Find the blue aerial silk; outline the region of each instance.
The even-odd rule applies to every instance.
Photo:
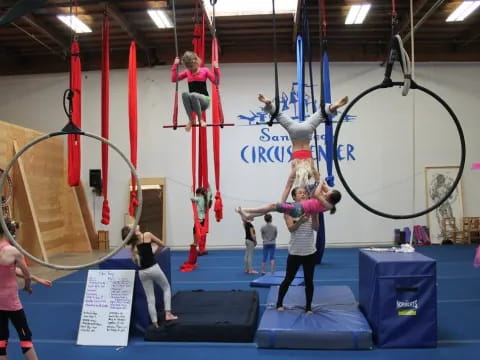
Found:
[[[325,139],[327,176],[325,180],[330,187],[334,187],[333,164],[333,135],[332,116],[328,116],[329,120],[325,122]],[[329,64],[328,53],[324,50],[322,58],[322,82],[324,102],[327,103],[331,103],[331,91],[330,87]],[[325,223],[324,213],[319,213],[319,227],[317,231],[316,245],[317,253],[317,264],[321,264],[326,244]]]
[[[325,138],[326,156],[327,176],[325,179],[326,183],[331,187],[335,186],[334,185],[333,166],[333,135],[332,116],[328,115],[329,120],[325,124]],[[331,103],[331,91],[330,87],[329,64],[328,53],[324,51],[322,59],[323,75],[323,79],[322,86],[323,84],[324,97],[325,103]]]
[[[305,120],[305,101],[304,91],[305,87],[304,80],[304,65],[303,44],[303,40],[301,35],[298,35],[296,44],[297,62],[297,79],[298,101],[298,118],[300,122]]]

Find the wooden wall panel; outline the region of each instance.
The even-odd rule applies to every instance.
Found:
[[[68,186],[66,174],[65,147],[66,137],[62,136],[46,140],[34,146],[21,156],[14,172],[10,174],[14,179],[14,215],[21,225],[19,240],[26,249],[36,255],[42,255],[45,260],[50,256],[67,252],[91,252],[91,247],[81,209],[75,190]],[[5,167],[14,154],[14,141],[18,149],[23,147],[26,143],[44,134],[36,131],[0,121],[0,167]]]

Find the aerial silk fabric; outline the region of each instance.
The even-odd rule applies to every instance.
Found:
[[[102,32],[102,71],[101,84],[102,88],[101,109],[101,136],[106,139],[109,139],[109,64],[110,66],[109,57],[109,19],[105,13]],[[104,198],[103,202],[101,223],[107,225],[110,223],[110,210],[108,198],[108,173],[109,151],[109,146],[103,142],[101,146],[102,152],[102,193]]]
[[[137,169],[137,143],[138,129],[137,106],[137,72],[136,49],[136,44],[132,41],[130,46],[129,63],[128,86],[128,107],[129,123],[130,145],[130,152],[131,162],[134,168]],[[133,174],[131,176],[131,186],[130,197],[129,214],[133,217],[135,213],[135,210],[138,205],[136,180]]]
[[[76,127],[81,128],[81,68],[80,51],[78,42],[74,41],[71,46],[71,55],[70,88],[73,94],[71,112],[71,121]],[[81,135],[68,135],[68,182],[70,186],[78,186],[80,181],[81,155]]]
[[[223,217],[223,203],[220,190],[220,127],[215,125],[212,129],[213,133],[214,161],[215,178],[216,190],[214,207],[215,217],[217,222],[221,221]],[[214,83],[212,86],[212,108],[213,124],[218,125],[224,123],[223,112],[221,105],[220,94],[218,86]],[[219,62],[218,53],[218,43],[216,37],[212,41],[212,68],[214,60],[215,61]]]

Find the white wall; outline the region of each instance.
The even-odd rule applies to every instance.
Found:
[[[342,161],[342,170],[353,190],[368,204],[382,211],[400,214],[415,212],[425,208],[424,166],[457,165],[460,155],[458,137],[452,122],[444,110],[430,98],[415,91],[402,98],[398,88],[372,93],[350,111],[358,118],[342,126],[339,143],[353,146],[352,155],[356,158]],[[288,162],[246,163],[241,159],[241,149],[247,146],[247,156],[253,147],[288,146],[290,141],[262,141],[262,126],[242,126],[248,122],[238,119],[238,115],[248,115],[259,110],[256,94],[261,91],[270,96],[274,93],[272,64],[224,64],[222,68],[221,92],[226,122],[234,122],[237,126],[223,128],[222,133],[221,163],[222,167],[221,187],[224,204],[224,221],[212,224],[208,244],[218,248],[243,246],[243,234],[239,219],[233,210],[236,205],[251,206],[279,199],[289,171]],[[139,117],[138,172],[140,177],[167,177],[167,240],[171,247],[186,247],[191,241],[192,218],[189,197],[191,177],[190,168],[190,137],[182,129],[174,131],[161,128],[171,122],[174,86],[169,80],[169,67],[158,67],[151,69],[138,69],[138,113]],[[478,76],[480,64],[438,64],[431,63],[416,65],[416,81],[437,93],[453,108],[462,124],[467,144],[467,159],[463,182],[465,215],[480,216],[480,193],[478,189],[480,173],[469,170],[471,163],[479,160],[480,149],[478,113],[475,109],[480,88]],[[0,77],[0,120],[47,132],[58,130],[67,122],[61,102],[68,80],[67,73],[29,76]],[[359,206],[343,191],[344,197],[335,216],[327,215],[327,245],[342,245],[369,243],[379,244],[392,243],[393,228],[426,223],[425,216],[414,220],[395,221],[373,215]],[[120,242],[119,233],[127,207],[127,188],[129,173],[118,156],[111,154],[109,192],[111,207],[111,225],[107,227],[100,224],[102,198],[90,197],[97,227],[109,230],[112,246]],[[331,78],[333,98],[347,94],[352,99],[363,90],[381,82],[384,69],[377,63],[331,63]],[[111,71],[110,139],[129,155],[127,99],[127,70]],[[100,134],[100,72],[84,72],[83,77],[83,130]],[[83,143],[82,175],[84,183],[88,185],[88,169],[101,168],[100,145],[86,138]],[[280,90],[289,93],[296,76],[295,63],[279,64]],[[280,228],[279,245],[288,243],[288,235],[280,216],[276,214],[274,221]],[[266,129],[270,135],[287,135],[283,129],[278,126]],[[179,107],[179,121],[185,121],[184,109]],[[258,229],[264,220],[258,218],[254,224]],[[214,184],[212,157],[210,183]],[[180,90],[186,90],[186,83],[180,83]],[[337,189],[344,190],[337,177]],[[326,173],[324,160],[320,172]],[[324,134],[321,126],[318,134]],[[315,89],[318,98],[318,85]]]

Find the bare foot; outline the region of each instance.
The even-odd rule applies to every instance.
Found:
[[[200,123],[201,128],[202,127],[206,127],[207,125],[207,123],[205,121],[201,120]]]
[[[190,132],[192,126],[192,122],[188,122],[185,127],[185,131],[188,132]]]
[[[347,96],[344,96],[335,103],[331,105],[330,106],[330,110],[331,112],[335,112],[341,107],[347,104],[349,99],[348,98]]]
[[[243,221],[251,221],[251,219],[239,205],[235,210],[241,217]]]
[[[272,103],[271,99],[266,98],[263,94],[260,93],[258,96],[258,100],[263,103],[267,105],[271,104]]]
[[[282,312],[286,309],[282,306],[279,307],[277,307],[277,311]]]
[[[165,319],[166,321],[170,321],[178,319],[178,316],[173,315],[171,312],[167,311],[165,315]]]

